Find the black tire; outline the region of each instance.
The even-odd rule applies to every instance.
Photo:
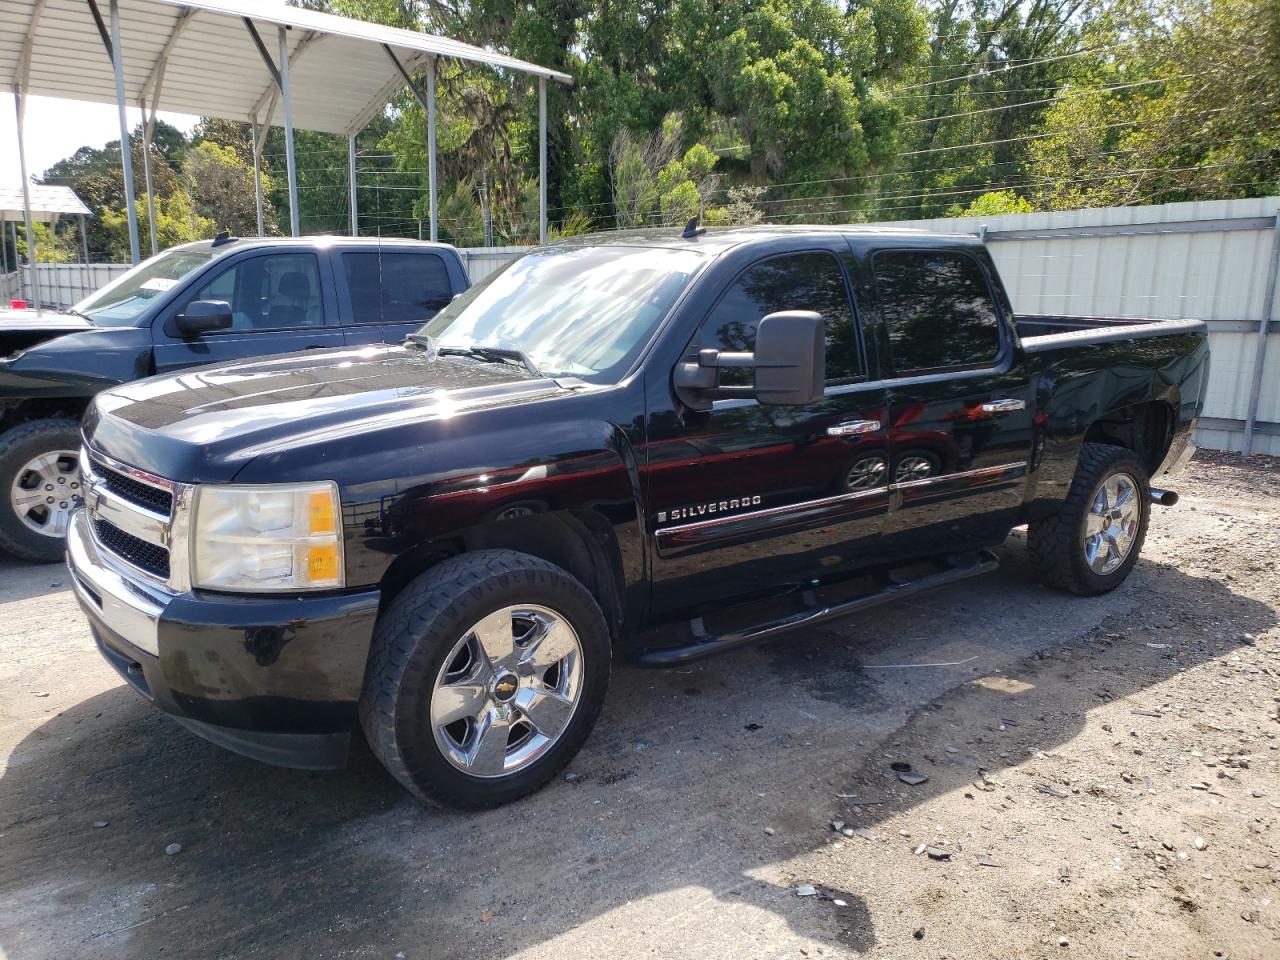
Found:
[[[1148,472],[1140,459],[1127,448],[1097,443],[1087,443],[1082,446],[1075,475],[1066,499],[1056,515],[1029,524],[1027,543],[1031,563],[1043,580],[1051,586],[1083,596],[1099,595],[1115,589],[1127,578],[1141,551],[1150,515],[1150,489]],[[1137,531],[1124,561],[1112,572],[1101,574],[1091,569],[1085,557],[1086,526],[1090,508],[1099,489],[1107,479],[1118,473],[1128,474],[1136,482],[1139,512]]]
[[[385,610],[376,625],[360,705],[360,719],[368,744],[387,770],[419,799],[467,810],[500,806],[538,790],[573,758],[589,735],[603,705],[609,681],[611,646],[606,620],[592,595],[581,583],[557,565],[514,551],[490,550],[461,555],[441,563],[410,583]],[[449,761],[436,742],[430,722],[430,703],[437,678],[456,643],[484,616],[511,605],[535,604],[553,609],[571,625],[581,644],[583,673],[577,707],[553,746],[524,767],[499,777],[484,778],[468,775]]]
[[[59,418],[33,421],[21,425],[0,436],[0,548],[20,559],[44,563],[61,561],[65,555],[65,537],[46,535],[32,530],[20,519],[11,503],[10,493],[20,470],[33,459],[44,453],[59,450],[78,451],[82,443],[79,423],[75,420]],[[70,495],[70,491],[59,491],[60,496]]]

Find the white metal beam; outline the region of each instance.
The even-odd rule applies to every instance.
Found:
[[[1280,211],[1278,211],[1275,220],[1264,296],[1255,349],[1254,366],[1243,437],[1242,452],[1247,457],[1252,454],[1254,432],[1257,423],[1271,315],[1274,310],[1277,281],[1280,270]]]
[[[434,56],[428,56],[426,64],[427,89],[425,95],[418,87],[409,71],[389,45],[384,44],[383,48],[387,56],[394,65],[404,81],[426,113],[427,125],[427,161],[429,204],[430,238],[433,242],[438,239],[436,93],[436,62]]]
[[[149,236],[151,255],[155,256],[159,251],[154,194],[151,165],[151,144],[155,120],[155,111],[153,106],[150,120],[148,120],[148,106],[145,97],[139,99],[139,105],[142,115],[142,128],[144,179],[147,203]]]
[[[280,25],[278,32],[280,89],[285,123],[286,159],[290,212],[291,235],[295,237],[301,235],[296,171],[292,103],[289,73],[288,29]]]
[[[24,39],[13,83],[26,91],[29,81],[33,50],[36,34],[47,0],[36,0]]]
[[[24,135],[25,105],[23,93],[20,88],[15,86],[14,93],[17,128],[17,141],[23,198],[25,235],[27,246],[27,259],[33,295],[32,300],[33,305],[37,311],[41,307],[38,278],[36,269],[37,257],[37,247],[33,224],[30,197],[30,187],[26,165]],[[15,226],[15,259],[17,259],[16,232]],[[22,281],[21,267],[19,266],[20,289]]]
[[[263,188],[261,176],[261,149],[258,124],[255,118],[250,117],[249,121],[251,136],[251,141],[257,229],[257,235],[260,237],[264,236],[264,207]],[[267,129],[264,124],[263,130]]]
[[[137,218],[135,204],[131,150],[125,96],[125,83],[121,42],[119,7],[118,0],[110,0],[110,37],[120,133],[122,167],[123,171],[129,233],[131,262],[135,265],[140,262],[140,253]]]
[[[547,241],[548,220],[547,213],[547,118],[546,77],[539,77],[538,83],[539,91],[539,243],[544,245]]]
[[[352,236],[358,236],[358,208],[357,185],[356,152],[356,136],[353,132],[348,139],[349,210],[349,231]]]

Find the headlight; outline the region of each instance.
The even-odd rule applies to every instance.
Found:
[[[191,549],[193,586],[213,589],[251,592],[330,589],[344,586],[339,496],[335,483],[325,482],[291,485],[198,485],[196,491]]]

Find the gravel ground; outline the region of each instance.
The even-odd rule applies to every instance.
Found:
[[[0,562],[0,568],[0,958],[206,957],[547,958],[579,957],[1268,958],[1280,957],[1280,466],[1203,456],[1173,483],[1183,502],[1155,514],[1143,559],[1126,585],[1106,598],[1071,598],[1040,587],[1027,571],[1021,534],[1011,536],[998,574],[679,671],[617,670],[604,717],[568,775],[528,801],[477,816],[420,808],[362,751],[346,772],[312,773],[270,768],[211,747],[139,701],[98,657],[59,568]],[[890,767],[896,761],[929,779],[909,786]]]

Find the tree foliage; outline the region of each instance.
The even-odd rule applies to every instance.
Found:
[[[308,7],[460,39],[552,67],[575,78],[571,86],[548,82],[548,199],[552,236],[631,226],[677,224],[698,213],[709,223],[850,222],[1256,195],[1280,192],[1280,2],[1274,0],[668,0],[298,0]],[[438,215],[441,239],[463,244],[535,242],[539,225],[538,82],[524,75],[441,59],[438,66]],[[254,232],[253,155],[248,124],[205,118],[189,138],[160,123],[153,148],[154,187],[167,237],[201,233],[207,222],[242,233]],[[429,215],[425,114],[417,97],[405,89],[359,134],[357,163],[361,234],[417,236]],[[296,132],[299,220],[306,233],[349,231],[346,138],[300,130]],[[82,149],[45,172],[45,182],[68,183],[100,214],[89,223],[92,252],[118,251],[124,200],[119,144]],[[267,232],[278,231],[289,213],[282,130],[272,127],[261,146]],[[134,138],[135,174],[142,197],[140,148]]]

